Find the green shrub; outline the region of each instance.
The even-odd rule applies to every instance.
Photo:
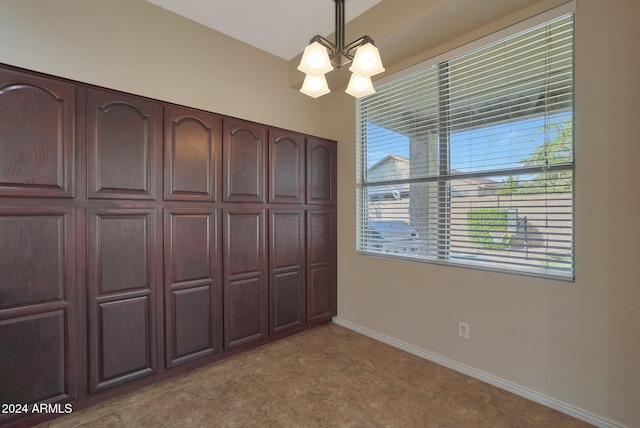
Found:
[[[468,228],[471,241],[486,248],[495,249],[505,249],[509,248],[510,234],[507,229],[508,215],[508,210],[505,208],[471,208],[468,214]]]

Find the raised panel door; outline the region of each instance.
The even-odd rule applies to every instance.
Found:
[[[261,209],[226,209],[224,213],[223,240],[224,246],[224,344],[226,350],[266,337],[268,330],[268,302],[266,278],[265,223],[265,211]]]
[[[270,210],[269,251],[269,273],[270,330],[272,334],[298,327],[305,323],[305,263],[304,259],[305,249],[304,225],[305,219],[303,210]]]
[[[221,349],[222,305],[222,292],[220,276],[221,267],[217,212],[198,208],[182,208],[165,211],[165,321],[166,366],[170,367],[199,358],[217,353]]]
[[[17,403],[28,404],[44,401],[53,403],[73,399],[76,395],[75,307],[74,302],[74,229],[73,210],[66,208],[40,207],[0,207],[0,299],[0,402],[5,403]],[[6,414],[0,414],[0,425],[14,417]]]
[[[298,133],[276,129],[269,129],[269,156],[270,160],[269,167],[269,184],[270,182],[269,201],[272,203],[284,203],[301,204],[305,202],[304,196],[305,184],[304,186],[305,174],[305,137]]]
[[[266,128],[260,125],[235,119],[224,119],[223,127],[223,202],[265,202],[267,150],[266,135]]]
[[[89,209],[88,214],[88,264],[89,338],[89,391],[95,392],[155,373],[157,368],[155,306],[157,285],[155,269],[157,254],[155,232],[156,214],[155,209]]]
[[[75,85],[45,78],[8,70],[0,70],[0,196],[37,197],[49,197],[68,198],[74,196],[74,135]]]
[[[307,322],[331,319],[336,313],[336,273],[335,266],[336,262],[335,253],[335,214],[333,210],[307,212]]]
[[[66,342],[68,341],[65,331],[67,317],[64,310],[55,310],[37,314],[0,320],[0,369],[2,373],[0,384],[1,402],[27,404],[46,400],[59,401],[70,398],[67,369],[69,369]],[[5,415],[0,413],[0,424]]]
[[[213,202],[217,200],[221,152],[221,119],[217,116],[212,114],[177,106],[165,106],[165,154],[164,177],[164,199],[169,200],[198,201],[208,201]]]
[[[161,152],[158,138],[161,136],[161,120],[162,110],[160,104],[149,100],[113,92],[90,89],[87,92],[87,130],[88,134],[87,163],[88,167],[87,172],[88,194],[89,198],[108,199],[131,199],[154,200],[156,196],[156,174]]]
[[[336,151],[337,147],[335,142],[314,137],[307,138],[307,162],[306,166],[307,176],[307,203],[315,205],[334,205],[336,198],[336,171],[337,155]]]
[[[92,390],[99,390],[137,378],[152,373],[155,368],[152,359],[151,315],[152,309],[148,294],[135,297],[126,297],[108,301],[98,302],[96,306],[96,356],[99,361],[91,366],[98,371],[92,378]]]

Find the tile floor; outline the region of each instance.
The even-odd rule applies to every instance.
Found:
[[[40,425],[44,427],[244,427],[461,427],[545,427],[586,427],[590,425],[545,407],[334,324],[328,324],[193,371],[183,376],[152,385]]]

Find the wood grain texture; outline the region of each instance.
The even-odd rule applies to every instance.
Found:
[[[156,198],[156,178],[158,163],[157,155],[161,152],[158,138],[161,134],[161,106],[155,102],[108,91],[104,91],[89,89],[87,93],[88,149],[88,193],[89,198],[110,199],[133,199],[152,200]]]
[[[288,131],[276,129],[269,129],[269,155],[270,159],[269,166],[269,203],[301,204],[305,202],[305,186],[304,182],[305,178],[305,139],[304,135]]]
[[[214,354],[220,351],[222,336],[222,314],[221,259],[219,240],[217,211],[212,211],[200,208],[182,208],[164,211],[165,235],[165,361],[166,367],[173,367],[183,363]]]
[[[337,148],[335,142],[314,137],[307,138],[307,165],[306,169],[307,173],[307,186],[306,190],[307,204],[316,205],[335,205],[336,199]]]
[[[225,349],[229,349],[266,337],[268,333],[268,303],[266,273],[265,211],[261,209],[237,209],[224,211],[223,235],[224,251],[223,255],[224,265],[224,337]]]
[[[76,310],[74,269],[75,261],[75,225],[73,209],[38,205],[26,206],[7,206],[3,204],[0,208],[0,291],[0,401],[4,403],[28,403],[46,400],[53,403],[75,398],[77,393],[75,308]],[[0,416],[0,424],[13,417],[5,414]]]
[[[335,292],[336,288],[335,255],[335,212],[330,210],[321,211],[307,211],[307,322],[312,322],[324,319],[330,319],[335,313]]]
[[[74,132],[75,91],[74,85],[50,79],[9,70],[0,70],[0,196],[69,198],[74,196],[74,153],[75,149]]]
[[[305,279],[304,273],[305,269],[305,221],[304,210],[272,210],[270,211],[269,248],[269,294],[270,316],[270,330],[271,334],[299,327],[305,323],[306,304]]]
[[[220,118],[215,115],[181,107],[173,106],[166,106],[164,110],[165,143],[164,188],[164,196],[166,200],[199,201],[208,201],[213,202],[217,201],[221,152],[222,123]]]
[[[89,324],[89,389],[93,392],[112,387],[154,373],[157,369],[155,300],[157,291],[155,267],[158,252],[155,236],[155,209],[91,209],[88,213],[88,280]]]
[[[265,202],[267,149],[267,132],[265,127],[248,122],[231,119],[224,119],[223,124],[223,186],[224,190],[223,201],[228,202],[254,202],[261,203]]]

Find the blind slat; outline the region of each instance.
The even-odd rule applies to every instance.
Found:
[[[385,84],[373,95],[360,99],[357,104],[357,249],[360,253],[386,257],[462,265],[501,271],[514,271],[549,277],[573,278],[573,173],[575,166],[573,149],[573,15],[567,15],[508,38]]]

